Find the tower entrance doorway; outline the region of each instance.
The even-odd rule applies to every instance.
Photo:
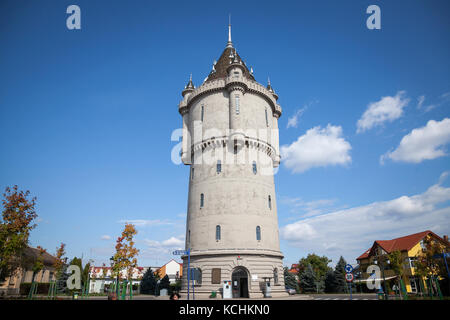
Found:
[[[237,267],[233,270],[232,275],[232,282],[233,298],[238,298],[242,297],[247,298],[249,297],[248,288],[248,272],[246,268],[242,267]]]

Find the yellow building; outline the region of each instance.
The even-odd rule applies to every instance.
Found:
[[[360,256],[356,259],[362,272],[361,277],[363,281],[370,276],[366,271],[368,266],[372,265],[386,257],[386,255],[396,251],[400,251],[404,265],[404,270],[403,281],[408,293],[417,293],[421,291],[418,275],[415,272],[415,263],[420,255],[423,255],[427,249],[425,244],[427,240],[434,241],[439,244],[443,252],[450,252],[450,245],[447,236],[440,237],[431,231],[427,230],[419,233],[413,234],[390,240],[378,240],[374,241],[373,245]],[[396,280],[397,276],[391,268],[388,263],[384,263],[384,279],[387,281]],[[427,285],[424,280],[425,287]]]

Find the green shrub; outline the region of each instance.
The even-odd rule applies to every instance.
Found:
[[[37,287],[36,293],[39,294],[48,294],[50,283],[36,283]],[[31,288],[31,283],[21,283],[20,286],[20,294],[23,295],[28,295]]]

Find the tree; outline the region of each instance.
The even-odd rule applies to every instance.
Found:
[[[159,289],[165,289],[169,290],[170,286],[170,280],[167,274],[160,280],[159,287]]]
[[[313,268],[311,264],[308,264],[303,272],[301,273],[300,278],[300,286],[303,292],[317,292],[317,283],[318,283],[316,275]]]
[[[62,270],[67,261],[67,257],[63,257],[65,254],[65,244],[63,243],[61,243],[59,247],[56,248],[56,252],[55,257],[56,259],[53,265],[54,269],[55,268],[56,273],[56,277],[58,280],[61,275]]]
[[[145,273],[140,283],[140,289],[141,293],[146,294],[155,294],[156,282],[154,275],[154,274],[151,268],[149,268]]]
[[[284,269],[284,276],[285,286],[288,286],[286,287],[294,289],[297,291],[299,290],[298,284],[294,274],[290,273],[288,268],[286,266]]]
[[[338,284],[336,277],[336,273],[332,270],[328,270],[325,279],[325,292],[328,293],[333,293],[337,292]]]
[[[345,267],[347,263],[343,257],[341,256],[338,262],[335,267],[334,274],[335,279],[336,283],[335,290],[334,292],[339,293],[345,293],[349,290],[348,289],[347,283],[345,277]]]
[[[112,259],[112,272],[114,277],[118,276],[121,277],[121,271],[125,269],[126,271],[126,279],[131,280],[133,270],[137,265],[137,259],[136,257],[140,250],[134,248],[134,243],[133,238],[137,233],[137,232],[133,224],[126,224],[121,236],[117,239],[116,244],[116,252]]]
[[[402,280],[404,273],[404,263],[403,261],[401,251],[400,253],[399,249],[388,254],[389,264],[394,273],[397,275],[397,286],[399,290],[399,292],[403,292]],[[400,299],[403,299],[402,294],[400,294]]]
[[[33,273],[32,280],[33,283],[35,280],[35,275],[39,273],[44,267],[44,255],[46,252],[47,251],[43,248],[39,246],[37,246],[37,248],[39,251],[38,257],[37,258],[34,262],[32,269]]]
[[[438,255],[444,253],[444,246],[435,240],[430,237],[423,238],[424,249],[422,254],[418,256],[417,261],[415,261],[415,274],[420,277],[420,285],[423,289],[424,286],[422,280],[423,278],[427,278],[430,282],[433,277],[440,277],[445,278],[447,277],[446,268],[442,258],[434,258],[435,255]],[[428,282],[426,287],[429,287],[429,282]],[[436,290],[432,285],[431,287]]]
[[[76,265],[80,268],[81,276],[81,284],[83,287],[86,286],[89,279],[89,274],[91,265],[90,262],[90,260],[83,268],[82,263],[82,259],[80,258],[74,257],[69,263],[69,265]]]
[[[299,278],[301,278],[303,273],[306,272],[309,264],[312,268],[316,277],[316,292],[323,292],[326,273],[332,269],[328,265],[332,260],[325,256],[321,257],[313,253],[308,255],[306,258],[302,258],[299,262],[299,267],[298,265],[299,273]]]
[[[35,211],[36,198],[29,199],[30,192],[19,191],[16,184],[12,189],[7,187],[3,195],[4,199],[2,201],[3,208],[0,226],[0,282],[13,275],[23,263],[23,254],[28,245],[29,236],[31,231],[36,225],[31,222],[36,219],[37,215]]]

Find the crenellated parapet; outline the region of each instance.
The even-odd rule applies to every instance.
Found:
[[[184,99],[179,104],[179,113],[182,115],[188,111],[192,103],[206,94],[223,90],[228,90],[231,88],[240,90],[243,93],[251,93],[256,94],[264,98],[268,102],[272,109],[274,115],[278,118],[282,115],[282,108],[277,102],[273,93],[264,86],[257,82],[246,78],[242,76],[238,78],[231,76],[228,77],[205,82],[199,87],[191,91],[190,94],[184,96]]]

